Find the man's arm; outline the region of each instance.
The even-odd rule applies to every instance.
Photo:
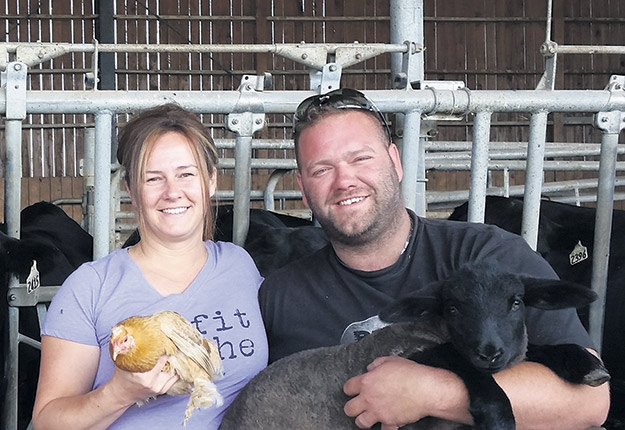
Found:
[[[377,422],[383,422],[383,430],[393,429],[428,416],[432,416],[472,425],[472,418],[468,411],[468,395],[463,382],[452,372],[426,366],[398,357],[383,357],[373,362],[366,373],[350,379],[344,386],[345,393],[353,397],[345,406],[346,414],[356,418],[356,426],[367,429]],[[606,419],[609,407],[609,388],[607,383],[595,388],[583,385],[573,385],[565,382],[544,366],[534,363],[524,362],[493,376],[507,394],[512,404],[518,429],[584,429],[602,424]]]

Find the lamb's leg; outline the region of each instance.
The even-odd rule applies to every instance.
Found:
[[[574,384],[584,384],[592,386],[598,386],[606,382],[610,379],[610,375],[601,361],[594,355],[581,346],[574,344],[548,345],[533,345],[529,344],[526,359],[546,366],[563,379]]]
[[[457,374],[462,380],[467,388],[470,404],[469,410],[474,420],[474,427],[479,430],[512,430],[516,428],[515,421],[511,405],[507,396],[490,375],[478,371],[456,351],[452,345],[447,343],[431,348],[425,353],[416,354],[408,358],[423,364],[449,370]]]

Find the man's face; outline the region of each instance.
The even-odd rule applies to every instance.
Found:
[[[300,169],[298,181],[306,203],[331,239],[349,245],[363,244],[378,237],[392,227],[394,217],[398,210],[404,210],[404,204],[400,191],[399,182],[403,174],[397,149],[394,144],[387,146],[380,124],[368,114],[354,110],[345,110],[328,116],[302,131],[298,141],[298,157]]]

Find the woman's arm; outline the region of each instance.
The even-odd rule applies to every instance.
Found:
[[[160,372],[166,361],[166,356],[161,358],[153,370],[145,373],[132,373],[124,372],[116,368],[111,379],[93,391],[92,387],[99,361],[99,347],[81,344],[49,336],[43,336],[40,373],[33,414],[33,423],[36,430],[73,429],[77,430],[86,429],[96,430],[108,428],[126,409],[136,402],[167,391],[178,378],[170,373]]]

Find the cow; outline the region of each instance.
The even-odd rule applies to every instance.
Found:
[[[39,202],[22,210],[20,220],[20,239],[11,238],[0,230],[0,280],[3,294],[6,298],[9,275],[15,274],[23,284],[30,271],[33,261],[37,262],[41,285],[59,286],[81,263],[92,260],[93,238],[61,209],[55,205],[47,202]],[[264,276],[288,262],[312,252],[328,244],[327,239],[321,228],[314,226],[310,220],[259,209],[250,209],[249,231],[245,246]],[[20,371],[19,392],[19,429],[25,428],[30,419],[37,381],[40,354],[27,344],[20,347],[20,368],[28,371]],[[220,204],[217,208],[215,240],[232,241],[233,231],[233,206]],[[21,308],[20,332],[34,339],[39,339],[39,328],[34,308]],[[0,306],[1,343],[0,358],[5,363],[8,343],[8,307],[5,299]],[[5,404],[6,376],[3,371],[2,385],[0,389],[0,404]],[[129,246],[140,240],[136,231],[122,246]]]
[[[22,209],[20,216],[20,240],[7,236],[5,227],[0,230],[0,271],[1,293],[4,299],[0,301],[0,358],[5,365],[8,351],[8,311],[7,290],[10,276],[17,276],[21,284],[26,281],[34,261],[40,276],[40,284],[44,286],[59,286],[71,272],[84,262],[92,260],[93,238],[60,208],[52,203],[42,201]],[[19,350],[20,358],[20,368],[18,384],[19,397],[18,401],[19,421],[19,429],[25,428],[30,420],[36,387],[39,364],[39,352],[27,345],[21,345]],[[34,308],[25,307],[20,309],[20,333],[39,341],[39,326],[36,313]],[[2,374],[2,384],[0,388],[0,404],[4,405],[6,400],[7,377],[5,368]]]
[[[328,240],[323,230],[308,219],[255,208],[250,209],[248,234],[243,246],[254,260],[261,274],[265,277],[272,272],[286,264],[309,254],[329,244]],[[218,205],[216,209],[214,241],[231,241],[233,237],[233,205]],[[140,238],[136,229],[121,247],[130,246],[138,242]]]
[[[537,251],[549,262],[560,278],[591,287],[594,228],[596,208],[575,206],[543,199],[541,203],[538,232]],[[625,248],[625,211],[613,210],[613,218],[604,320],[604,332],[601,355],[611,375],[612,403],[608,428],[625,428]],[[487,196],[484,223],[496,225],[515,234],[521,234],[521,227],[523,208],[523,200],[519,198],[509,198],[494,196]],[[449,217],[450,220],[467,221],[468,203],[456,207]],[[580,310],[580,318],[587,328],[588,320],[588,308]]]
[[[309,254],[327,245],[329,242],[323,230],[308,219],[256,208],[252,208],[250,211],[248,232],[244,246],[254,260],[261,274],[265,276],[286,264]],[[232,241],[233,221],[233,209],[231,205],[220,205],[217,209],[215,232],[215,240]]]

